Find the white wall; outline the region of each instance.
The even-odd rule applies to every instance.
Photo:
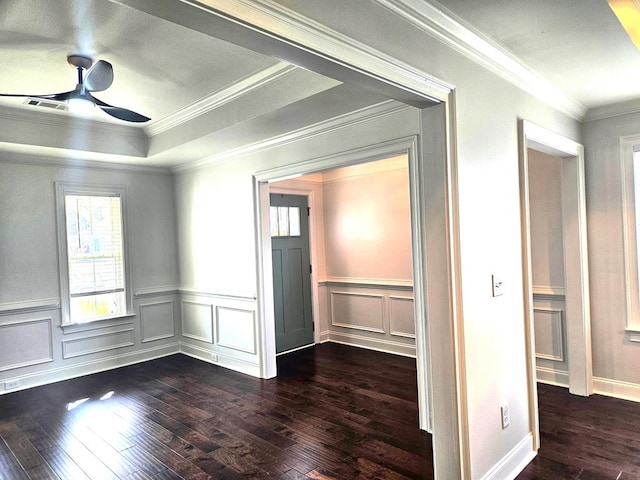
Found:
[[[19,379],[21,388],[97,371],[176,352],[180,349],[174,331],[180,319],[176,291],[178,279],[176,234],[172,177],[168,172],[156,173],[114,168],[74,168],[52,165],[25,164],[10,163],[11,157],[6,153],[0,160],[0,311],[0,394],[7,379]],[[134,297],[134,316],[117,320],[109,320],[60,329],[60,295],[54,189],[55,181],[121,186],[127,189],[127,230]]]

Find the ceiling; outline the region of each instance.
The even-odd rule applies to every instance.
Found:
[[[128,108],[152,118],[146,124],[131,124],[111,118],[96,108],[87,116],[24,104],[24,98],[0,98],[0,150],[26,156],[38,154],[68,158],[72,150],[78,158],[108,161],[128,161],[140,165],[169,167],[196,161],[256,141],[387,101],[387,96],[344,83],[220,39],[213,35],[135,8],[125,6],[118,0],[56,0],[54,9],[50,0],[0,0],[0,93],[49,94],[74,89],[77,75],[66,62],[67,54],[81,54],[113,63],[115,78],[112,87],[94,96],[112,105]],[[604,0],[442,0],[430,3],[500,51],[517,60],[583,106],[585,111],[640,99],[640,55]],[[100,130],[105,136],[88,139],[67,132],[80,127]],[[137,2],[149,10],[160,9],[151,0]]]

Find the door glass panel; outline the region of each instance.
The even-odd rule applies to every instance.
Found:
[[[278,219],[278,207],[272,206],[270,208],[270,228],[271,236],[276,238],[279,234]]]
[[[278,207],[278,223],[279,227],[278,232],[278,236],[289,236],[289,211],[287,207]]]
[[[299,207],[289,207],[289,236],[300,236],[300,212]]]

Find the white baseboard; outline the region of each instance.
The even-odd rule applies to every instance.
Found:
[[[139,350],[130,353],[115,355],[101,359],[78,363],[67,366],[49,369],[26,375],[22,375],[12,378],[3,379],[2,383],[14,380],[19,380],[21,387],[5,391],[0,391],[0,395],[38,386],[44,385],[113,369],[146,361],[178,353],[180,353],[180,346],[178,342]]]
[[[541,383],[568,388],[569,388],[569,377],[568,372],[556,370],[544,367],[537,367],[536,369],[537,381]]]
[[[632,401],[640,402],[640,385],[632,383],[596,377],[593,378],[594,389],[594,393]]]
[[[529,432],[519,443],[488,472],[482,478],[482,480],[514,480],[535,457],[537,453],[533,446],[533,436]]]
[[[411,345],[382,339],[368,337],[355,334],[329,331],[327,336],[324,331],[321,335],[321,339],[324,337],[323,343],[328,341],[377,351],[385,353],[389,353],[414,358],[416,357],[416,350],[415,345]]]
[[[260,367],[258,364],[249,362],[236,358],[215,352],[211,350],[187,343],[183,342],[182,341],[180,351],[184,354],[197,359],[235,371],[260,378]]]

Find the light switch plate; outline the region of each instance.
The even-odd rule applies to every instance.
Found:
[[[500,296],[504,294],[504,284],[502,278],[496,274],[492,275],[492,293],[493,297],[495,297]]]

